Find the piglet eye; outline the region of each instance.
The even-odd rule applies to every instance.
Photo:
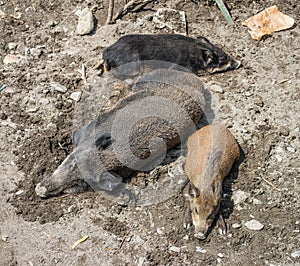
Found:
[[[194,211],[197,215],[198,213],[198,209],[196,208],[194,208]]]

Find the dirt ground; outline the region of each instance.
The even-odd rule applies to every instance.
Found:
[[[274,4],[278,5],[281,11],[297,19],[300,13],[300,9],[295,0],[261,1],[226,1],[235,22],[233,27],[227,25],[214,1],[157,1],[140,12],[126,15],[115,24],[103,26],[106,19],[107,1],[36,1],[15,0],[11,1],[0,1],[0,10],[7,15],[0,18],[0,52],[1,62],[7,54],[15,54],[19,60],[13,64],[1,64],[0,82],[7,87],[0,92],[0,225],[0,255],[1,265],[274,265],[300,265],[300,188],[299,184],[300,118],[300,62],[299,25],[289,30],[275,33],[259,42],[253,41],[241,22],[250,16]],[[135,207],[124,206],[108,200],[100,193],[91,191],[75,195],[64,195],[43,200],[35,195],[34,188],[44,175],[54,171],[72,149],[72,131],[86,121],[79,112],[89,110],[84,98],[91,91],[87,83],[99,78],[94,67],[101,58],[101,51],[126,33],[160,33],[186,31],[175,20],[173,30],[155,23],[152,18],[157,8],[167,7],[186,12],[188,36],[204,36],[234,57],[242,61],[243,67],[235,71],[200,77],[207,88],[214,84],[222,88],[222,93],[213,93],[219,99],[220,111],[227,126],[231,128],[244,153],[245,157],[238,170],[233,171],[224,184],[227,200],[220,206],[228,228],[227,234],[221,237],[215,228],[205,242],[194,239],[192,231],[187,231],[183,228],[184,200],[182,193],[175,194],[167,200],[156,205]],[[92,8],[96,23],[93,34],[78,37],[75,32],[77,21],[76,11],[87,7]],[[97,110],[111,105],[125,95],[117,86],[103,94],[103,101],[96,104]],[[265,227],[259,231],[250,230],[244,225],[254,218]],[[230,196],[241,192],[246,198],[233,206]],[[53,81],[67,87],[66,93],[53,90]],[[70,249],[74,242],[86,235],[90,237],[75,249]],[[83,92],[79,103],[70,98],[72,92]],[[84,63],[88,82],[82,78],[81,70]],[[90,108],[89,119],[97,115],[97,111]],[[124,5],[123,1],[116,6]]]

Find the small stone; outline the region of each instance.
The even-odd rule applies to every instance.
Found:
[[[46,24],[50,27],[53,27],[57,25],[58,24],[55,20],[51,20]]]
[[[258,231],[263,229],[264,227],[264,225],[263,225],[259,222],[256,220],[253,219],[245,223],[245,225],[248,229]]]
[[[4,236],[1,236],[1,238],[4,242],[8,242],[8,238],[10,238],[6,235],[2,235]]]
[[[18,63],[19,61],[18,57],[14,55],[10,54],[9,54],[5,56],[3,60],[4,65],[5,64],[9,64]]]
[[[262,201],[259,200],[254,198],[253,201],[254,204],[258,205],[262,204]]]
[[[17,47],[17,43],[10,42],[9,44],[8,42],[8,48],[11,50],[15,50]]]
[[[82,93],[83,92],[73,92],[72,94],[71,92],[70,98],[75,101],[77,102],[80,101]]]
[[[39,107],[32,107],[34,108],[29,108],[25,111],[28,113],[34,113],[38,111]]]
[[[221,86],[220,86],[216,84],[212,84],[209,88],[212,92],[223,94],[224,92]]]
[[[291,255],[293,258],[297,258],[300,257],[300,250],[297,250],[293,252],[292,251]]]
[[[295,151],[295,148],[291,147],[287,147],[287,151],[292,152],[290,153],[295,153],[296,149]]]
[[[232,224],[232,228],[237,229],[241,228],[241,224],[237,223],[233,223],[235,224]]]
[[[16,195],[20,195],[25,191],[23,190],[19,190],[14,194]]]
[[[204,253],[203,254],[207,252],[206,250],[201,248],[202,247],[196,246],[196,250],[195,251],[200,253]]]
[[[224,256],[224,254],[223,253],[219,253],[216,255],[220,258],[223,258]]]
[[[51,82],[50,85],[51,88],[59,92],[63,93],[67,92],[67,88],[64,86],[56,82]]]
[[[159,235],[163,234],[163,230],[161,228],[157,228],[157,232]]]
[[[279,130],[279,134],[283,136],[289,136],[289,129],[286,127],[280,127]]]
[[[49,123],[46,127],[49,129],[57,130],[57,128],[56,124],[55,124],[51,122],[52,123]]]
[[[282,148],[278,146],[274,148],[276,149],[274,150],[278,153],[279,153],[283,152],[283,148]]]
[[[180,251],[180,247],[172,246],[168,249],[171,251],[179,253]]]
[[[189,240],[189,236],[187,235],[186,234],[183,238],[183,240]]]
[[[39,101],[39,102],[41,105],[45,105],[49,104],[50,101],[49,100],[45,98],[41,98]]]
[[[41,55],[42,54],[42,50],[41,50],[37,48],[31,48],[30,50],[30,54],[36,58],[39,58]]]
[[[78,23],[76,30],[79,35],[83,35],[91,33],[94,28],[94,21],[93,16],[91,12],[88,8],[86,8],[82,10],[79,16]]]
[[[276,154],[275,157],[276,158],[278,162],[282,162],[283,159],[282,156],[281,156],[278,154]]]
[[[236,205],[241,203],[245,201],[250,195],[249,193],[239,190],[235,191],[234,190],[232,197],[233,200]]]

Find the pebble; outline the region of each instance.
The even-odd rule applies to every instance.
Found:
[[[283,152],[283,148],[282,148],[278,146],[274,148],[276,149],[274,150],[278,153],[279,153]]]
[[[254,204],[258,205],[262,204],[262,201],[259,200],[254,198],[253,201]]]
[[[281,156],[278,154],[276,154],[275,157],[276,158],[278,162],[282,162],[283,159],[282,156]]]
[[[163,230],[162,229],[164,228],[157,228],[157,232],[159,235],[163,234]]]
[[[15,192],[15,195],[20,195],[25,191],[23,190],[17,190],[19,191]]]
[[[212,84],[209,88],[212,92],[223,94],[224,92],[221,86],[220,86],[216,84]]]
[[[4,65],[5,64],[9,64],[18,63],[19,61],[18,57],[14,55],[10,54],[9,54],[5,56],[3,60]]]
[[[183,240],[189,240],[189,236],[187,235],[186,234],[183,238]]]
[[[41,105],[45,105],[49,104],[50,101],[49,100],[45,98],[41,98],[39,101],[39,102]]]
[[[17,43],[10,42],[9,44],[8,42],[8,47],[11,51],[12,50],[16,49],[17,45]]]
[[[43,51],[37,48],[31,48],[30,50],[30,54],[35,57],[38,58],[41,56],[42,52]]]
[[[232,198],[234,202],[234,204],[238,204],[244,202],[250,195],[249,193],[239,190],[237,190],[233,192]]]
[[[72,94],[71,92],[70,98],[75,101],[77,102],[80,101],[82,93],[83,92],[73,92]]]
[[[296,149],[295,151],[295,148],[291,147],[287,147],[287,151],[292,152],[290,153],[295,153]]]
[[[248,229],[258,231],[263,229],[264,227],[265,226],[256,220],[253,219],[245,223],[245,225]]]
[[[59,92],[63,93],[67,92],[67,88],[64,86],[56,82],[51,82],[50,85],[51,88]]]
[[[195,251],[200,253],[204,253],[203,254],[207,252],[206,250],[201,248],[202,247],[196,246],[196,250]]]
[[[286,127],[280,127],[279,130],[280,135],[287,136],[289,135],[289,129]]]
[[[225,257],[224,256],[224,254],[222,253],[218,253],[217,256],[221,258]]]
[[[79,35],[83,35],[91,33],[94,28],[94,21],[93,16],[89,8],[84,8],[80,13],[76,30]]]
[[[241,228],[241,224],[237,223],[233,223],[235,224],[232,224],[232,228],[237,229]]]
[[[291,255],[293,258],[297,258],[300,257],[300,250],[297,250],[293,252],[292,251]]]
[[[170,251],[177,252],[177,253],[180,252],[180,247],[172,246],[169,248]]]
[[[25,111],[28,113],[34,113],[38,111],[39,107],[32,107],[34,108],[29,108]]]

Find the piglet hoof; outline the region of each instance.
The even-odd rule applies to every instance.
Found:
[[[186,230],[190,229],[192,226],[193,225],[192,220],[191,212],[189,208],[187,208],[185,214],[185,220],[183,225]]]
[[[226,235],[227,231],[226,224],[222,216],[220,215],[217,221],[217,225],[218,231],[220,235]]]

